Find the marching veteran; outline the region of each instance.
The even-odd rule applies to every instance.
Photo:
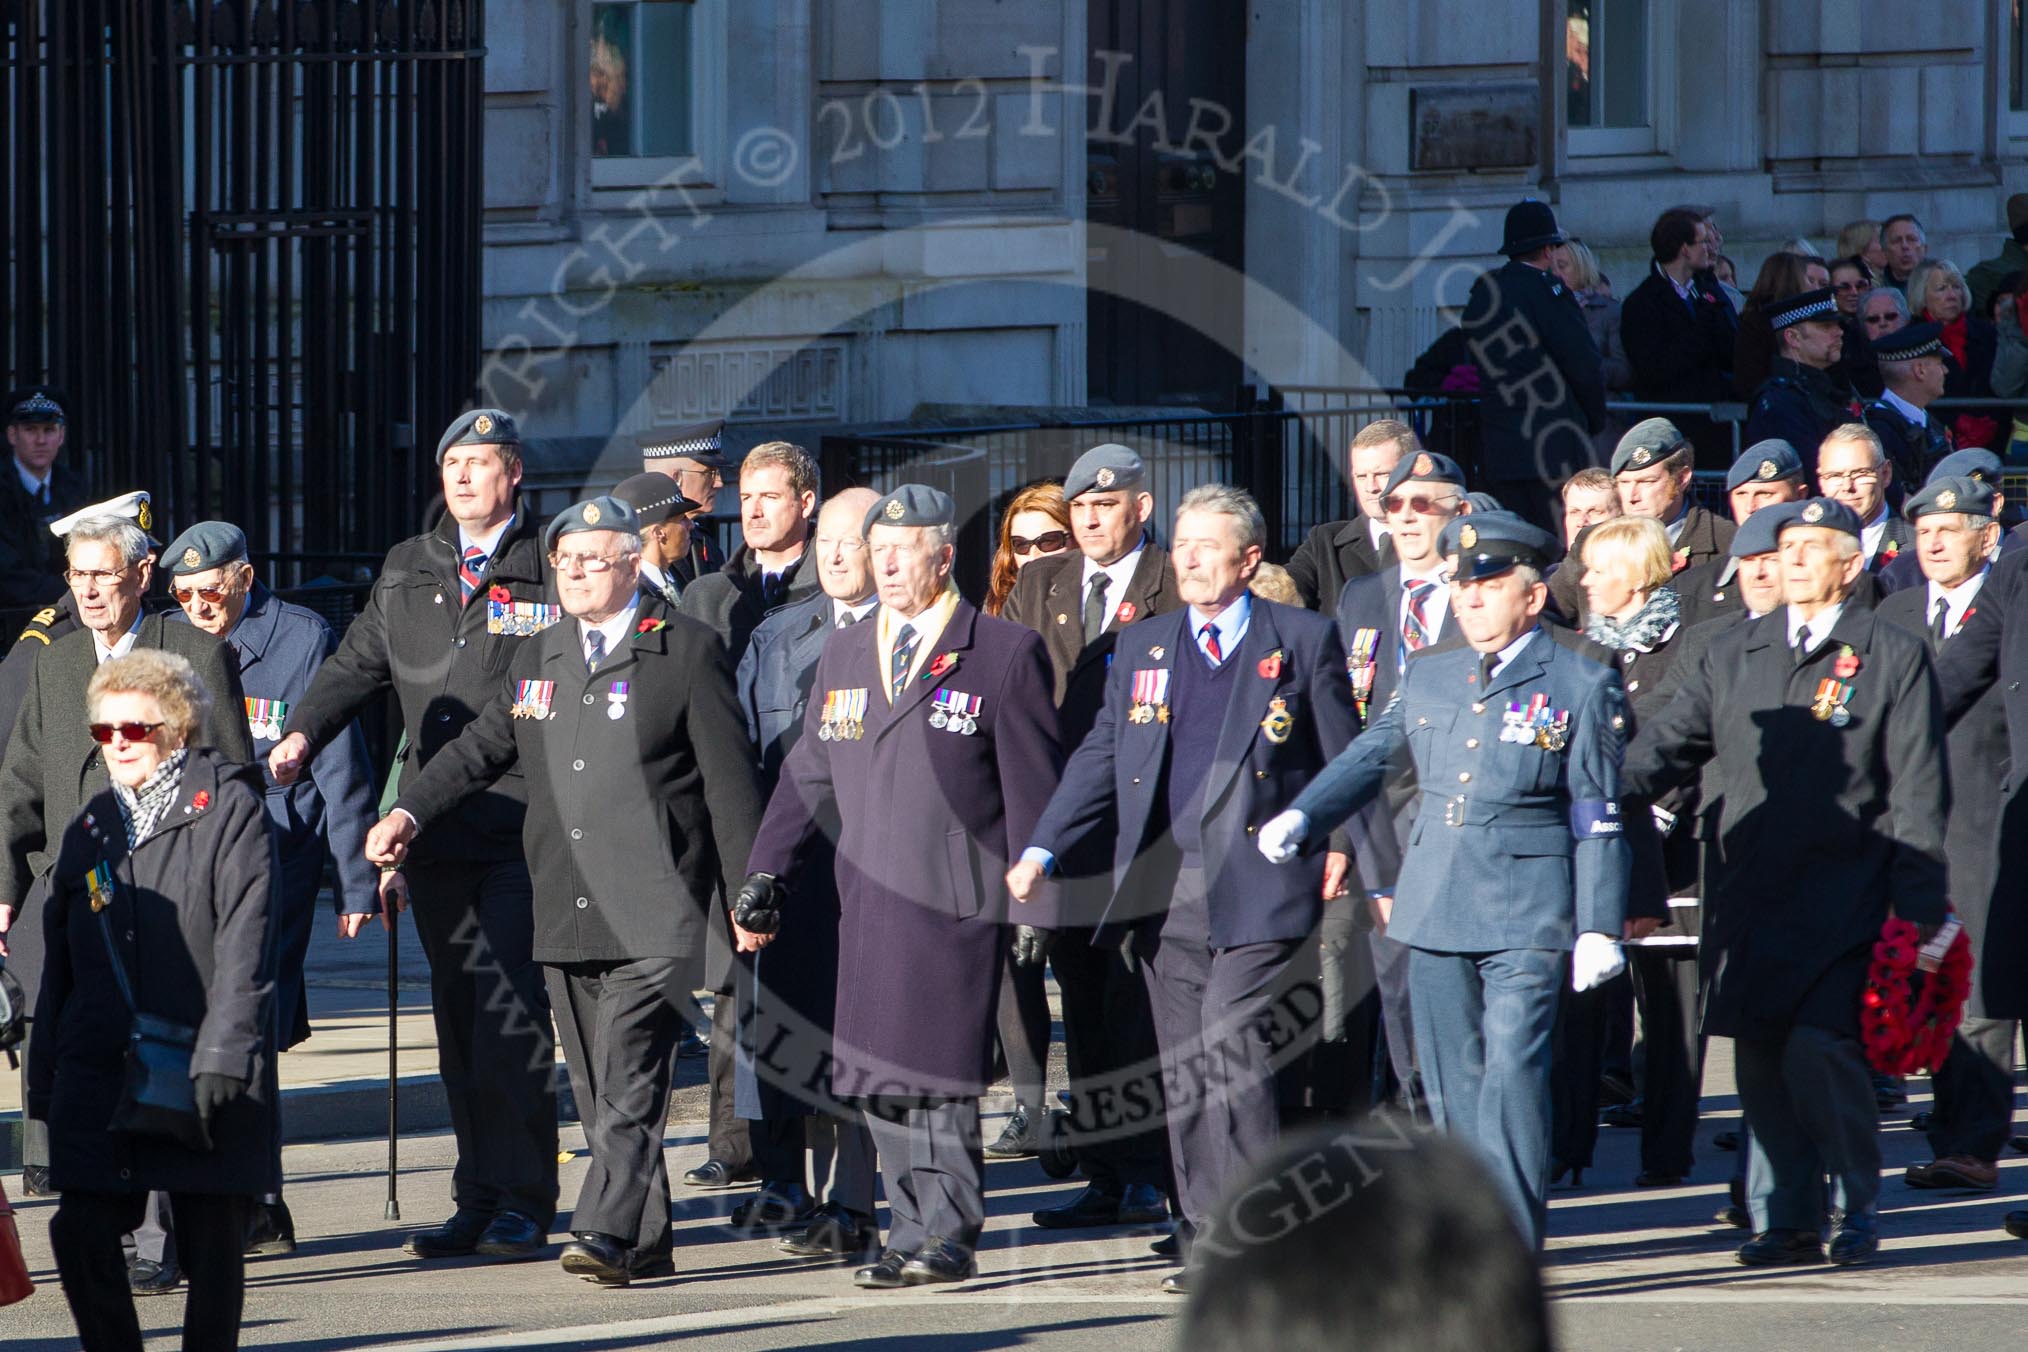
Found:
[[[1667,706],[1641,728],[1626,756],[1625,791],[1649,797],[1686,781],[1706,762],[1718,766],[1726,789],[1704,886],[1710,902],[1701,939],[1704,1032],[1734,1038],[1739,1097],[1752,1142],[1747,1192],[1754,1235],[1737,1253],[1742,1264],[1766,1267],[1823,1261],[1822,1231],[1831,1205],[1838,1209],[1828,1256],[1836,1264],[1866,1263],[1878,1248],[1875,1214],[1881,1166],[1877,1111],[1859,1024],[1871,952],[1890,913],[1930,931],[1945,918],[1944,839],[1950,799],[1940,690],[1922,641],[1852,602],[1865,567],[1859,516],[1841,502],[1820,498],[1776,507],[1785,606],[1718,635]]]
[[[884,1289],[969,1278],[985,1217],[978,1099],[991,1080],[998,976],[1011,934],[1002,871],[1031,834],[1061,767],[1050,663],[1039,638],[1025,627],[981,615],[951,583],[955,503],[940,490],[908,483],[876,503],[865,520],[879,606],[875,619],[831,634],[818,661],[803,736],[789,752],[760,830],[734,914],[743,951],[763,946],[779,926],[797,924],[797,876],[828,813],[837,820],[836,879],[841,905],[832,1092],[861,1101],[880,1157],[892,1222],[880,1258],[854,1275],[860,1286]],[[1037,929],[1053,928],[1045,902],[1017,917]],[[1027,958],[1040,959],[1041,936],[1030,934]]]
[[[1405,748],[1412,757],[1422,801],[1395,888],[1389,934],[1411,949],[1408,980],[1417,1052],[1433,1120],[1485,1152],[1522,1233],[1540,1247],[1544,1231],[1550,1155],[1552,1034],[1563,984],[1586,991],[1620,972],[1630,856],[1619,815],[1619,775],[1626,717],[1621,681],[1612,667],[1583,654],[1540,622],[1548,595],[1540,576],[1556,545],[1550,534],[1498,510],[1455,519],[1445,530],[1442,548],[1455,561],[1450,590],[1455,619],[1470,648],[1429,652],[1406,664],[1396,696],[1356,742],[1260,833],[1260,848],[1271,860],[1287,861],[1383,791],[1391,762]]]
[[[1273,1081],[1275,1054],[1291,1052],[1301,1029],[1270,1037],[1260,1031],[1283,1017],[1275,1004],[1299,949],[1315,935],[1325,892],[1325,854],[1319,849],[1298,869],[1267,869],[1248,845],[1267,814],[1351,741],[1358,724],[1336,627],[1327,617],[1251,597],[1247,587],[1259,565],[1266,530],[1254,498],[1234,487],[1206,484],[1187,493],[1178,505],[1172,552],[1182,608],[1121,630],[1101,709],[1008,882],[1016,897],[1033,896],[1046,872],[1116,820],[1111,895],[1093,942],[1125,944],[1144,965],[1167,1098],[1169,1141],[1183,1218],[1179,1250],[1185,1258],[1227,1187],[1269,1150],[1280,1124]],[[1163,1290],[1181,1295],[1190,1281],[1187,1269],[1164,1277]]]
[[[517,765],[529,791],[523,844],[534,883],[534,958],[543,964],[592,1159],[573,1214],[576,1237],[562,1252],[563,1269],[602,1285],[625,1286],[635,1276],[672,1273],[669,1184],[663,1157],[663,1125],[682,1006],[699,966],[715,887],[736,887],[760,811],[755,769],[721,647],[708,629],[638,595],[640,539],[632,508],[610,495],[578,503],[551,520],[543,539],[566,619],[517,649],[505,682],[473,723],[404,784],[392,809],[368,835],[367,855],[381,865],[399,865],[411,841]]]

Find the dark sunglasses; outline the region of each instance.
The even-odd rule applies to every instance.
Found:
[[[192,590],[173,586],[170,593],[179,605],[186,605],[195,597],[214,605],[221,604],[232,594],[229,590],[218,587],[205,587]]]
[[[1031,539],[1017,535],[1010,535],[1010,547],[1015,555],[1026,555],[1037,551],[1051,554],[1062,551],[1068,547],[1070,540],[1069,531],[1057,530],[1044,533]]]
[[[1382,508],[1388,513],[1407,511],[1420,515],[1432,514],[1444,509],[1446,504],[1456,501],[1454,494],[1434,497],[1421,494],[1405,497],[1399,494],[1390,494],[1382,498]]]
[[[162,722],[149,723],[136,722],[114,723],[91,723],[88,730],[94,741],[100,744],[110,744],[116,734],[126,741],[132,743],[146,741],[154,731],[164,726]]]

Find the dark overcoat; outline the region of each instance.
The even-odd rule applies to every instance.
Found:
[[[1514,259],[1473,283],[1461,322],[1474,360],[1482,372],[1483,465],[1488,478],[1558,480],[1597,458],[1591,436],[1605,426],[1605,395],[1601,358],[1576,300],[1553,274]]]
[[[749,869],[785,877],[796,891],[813,839],[831,813],[840,823],[835,865],[841,912],[833,1087],[840,1094],[950,1099],[981,1094],[991,1079],[999,973],[1011,922],[1052,928],[1056,918],[1047,896],[1014,910],[1004,886],[1004,870],[1028,843],[1062,765],[1048,661],[1039,637],[1022,626],[984,616],[961,601],[921,673],[890,708],[878,653],[877,616],[829,638],[817,666],[801,738],[788,754],[754,846]],[[820,735],[827,695],[834,691],[865,691],[864,735],[834,740]],[[977,732],[968,736],[931,726],[939,689],[978,697]],[[794,894],[782,914],[783,930],[798,923]],[[940,677],[928,673],[946,655],[951,659]]]
[[[275,848],[256,773],[211,749],[192,750],[177,795],[152,835],[130,854],[120,809],[110,786],[92,797],[63,836],[42,918],[48,954],[32,1032],[29,1114],[49,1122],[53,1186],[111,1192],[170,1191],[259,1195],[278,1188],[269,1136],[275,1109],[272,914]],[[114,891],[103,913],[143,1012],[198,1029],[191,1073],[220,1073],[247,1081],[247,1094],[221,1108],[209,1124],[215,1148],[203,1154],[172,1143],[117,1136],[106,1129],[121,1092],[130,1016],[119,990],[98,917],[92,912],[87,877],[102,863],[112,869]]]
[[[1286,868],[1269,863],[1256,847],[1256,834],[1357,734],[1358,724],[1335,624],[1322,616],[1254,597],[1247,631],[1233,656],[1238,682],[1225,712],[1202,797],[1202,847],[1212,948],[1304,939],[1315,931],[1321,905],[1324,842],[1318,841],[1301,862]],[[1170,672],[1177,661],[1201,661],[1187,609],[1134,624],[1120,635],[1097,723],[1073,754],[1031,842],[1062,858],[1076,850],[1087,835],[1115,823],[1112,895],[1100,925],[1157,924],[1169,905],[1173,870],[1144,866],[1159,857],[1168,817],[1166,782],[1172,724],[1161,718],[1134,720],[1136,672]],[[1276,744],[1263,728],[1277,702],[1292,721],[1285,740]]]
[[[785,588],[772,610],[762,597],[763,571],[750,551],[741,545],[719,570],[684,584],[678,608],[682,614],[705,625],[715,633],[735,664],[743,654],[752,632],[769,613],[820,594],[816,565],[808,548],[784,573]]]
[[[567,617],[522,646],[480,716],[403,786],[395,805],[416,817],[422,838],[455,825],[457,805],[518,765],[528,793],[522,843],[533,881],[534,959],[549,964],[701,956],[714,895],[736,888],[760,810],[754,765],[722,652],[707,629],[644,601],[637,623],[649,627],[609,653],[592,676],[586,672],[578,622]]]
[[[1306,607],[1321,612],[1332,606],[1351,578],[1371,575],[1396,562],[1390,533],[1384,533],[1377,549],[1373,541],[1370,520],[1360,515],[1347,520],[1325,522],[1311,529],[1285,566]]]
[[[285,732],[302,732],[315,751],[340,738],[371,701],[393,692],[400,705],[405,737],[399,765],[402,786],[466,728],[497,693],[517,651],[535,628],[561,617],[541,546],[540,529],[523,504],[487,563],[480,591],[464,604],[458,577],[458,527],[447,515],[431,531],[403,542],[390,551],[364,607],[285,722]],[[416,862],[491,862],[519,858],[526,795],[520,772],[511,769],[459,805],[454,820],[417,845]]]
[[[1865,610],[1847,606],[1813,654],[1799,665],[1787,643],[1785,608],[1719,633],[1666,707],[1642,726],[1626,756],[1625,789],[1650,798],[1689,780],[1707,761],[1719,764],[1725,788],[1702,940],[1705,1032],[1716,1036],[1778,1037],[1798,1023],[1855,1035],[1871,948],[1890,912],[1920,924],[1943,919],[1946,881],[1943,834],[1949,803],[1943,717],[1933,670],[1922,642]],[[1812,703],[1848,652],[1858,668],[1848,677],[1847,726],[1813,716]]]

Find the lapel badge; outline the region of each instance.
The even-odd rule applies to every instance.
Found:
[[[1165,656],[1165,650],[1161,645],[1153,646],[1149,649],[1149,656],[1156,661],[1164,660]]]
[[[1280,745],[1288,741],[1293,729],[1294,718],[1287,708],[1287,700],[1278,697],[1270,701],[1269,711],[1260,724],[1264,736],[1271,744]]]
[[[1118,622],[1123,625],[1133,622],[1138,612],[1137,607],[1132,601],[1121,602],[1117,610]]]

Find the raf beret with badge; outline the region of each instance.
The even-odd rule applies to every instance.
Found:
[[[879,525],[903,527],[935,527],[952,525],[955,521],[955,504],[950,496],[934,488],[919,484],[903,484],[875,503],[868,511],[863,528],[868,531]]]
[[[1798,500],[1761,507],[1738,526],[1729,549],[1732,558],[1742,559],[1775,552],[1779,546],[1779,532],[1782,526],[1801,513],[1805,505]]]
[[[639,520],[632,506],[614,496],[603,495],[576,503],[560,512],[546,527],[543,538],[545,552],[554,553],[562,536],[590,531],[614,531],[630,534],[638,534]]]
[[[2001,457],[1992,451],[1982,448],[1970,447],[1950,453],[1939,460],[1926,477],[1925,484],[1932,484],[1941,479],[1953,477],[1969,478],[1992,484],[1999,489],[2003,468]]]
[[[145,532],[150,532],[150,545],[159,551],[162,544],[151,535],[155,523],[150,494],[145,490],[137,490],[101,502],[89,505],[56,520],[49,525],[51,533],[61,539],[86,520],[109,516],[129,520]]]
[[[1556,554],[1556,541],[1550,534],[1508,511],[1476,512],[1450,520],[1440,538],[1439,553],[1456,560],[1453,583],[1493,578],[1522,565],[1542,570]]]
[[[1066,477],[1064,491],[1066,500],[1073,500],[1087,492],[1124,490],[1138,487],[1144,482],[1146,471],[1141,457],[1128,447],[1115,443],[1105,443],[1093,447],[1079,456]]]
[[[1445,483],[1463,489],[1465,482],[1464,473],[1459,465],[1448,456],[1423,450],[1399,458],[1385,483],[1383,493],[1392,493],[1403,484],[1412,480]]]
[[[1665,418],[1656,417],[1640,421],[1621,437],[1610,460],[1609,473],[1616,477],[1625,472],[1643,470],[1659,464],[1677,451],[1688,447],[1689,443],[1673,422]]]
[[[1768,483],[1793,480],[1800,481],[1806,474],[1806,469],[1799,454],[1789,442],[1780,438],[1771,438],[1756,443],[1745,450],[1727,471],[1726,488],[1730,492],[1753,482]]]
[[[245,534],[238,526],[222,521],[206,521],[194,525],[173,540],[163,554],[163,560],[172,576],[182,577],[215,569],[248,560],[248,544]]]
[[[453,421],[440,440],[436,453],[436,463],[441,465],[448,451],[455,447],[481,445],[520,447],[521,443],[516,423],[510,414],[498,409],[478,409],[469,411]]]
[[[708,467],[722,470],[730,468],[722,437],[724,420],[718,419],[686,425],[652,430],[637,437],[637,445],[643,460],[690,459]]]
[[[1989,519],[1994,518],[1997,493],[1993,485],[1968,477],[1954,476],[1931,480],[1924,488],[1910,496],[1903,509],[1906,518],[1912,522],[1928,515],[1958,513]]]
[[[1798,509],[1786,515],[1777,528],[1777,533],[1796,526],[1820,527],[1846,533],[1857,539],[1862,537],[1863,526],[1856,513],[1844,504],[1828,498],[1813,498],[1798,505]]]

